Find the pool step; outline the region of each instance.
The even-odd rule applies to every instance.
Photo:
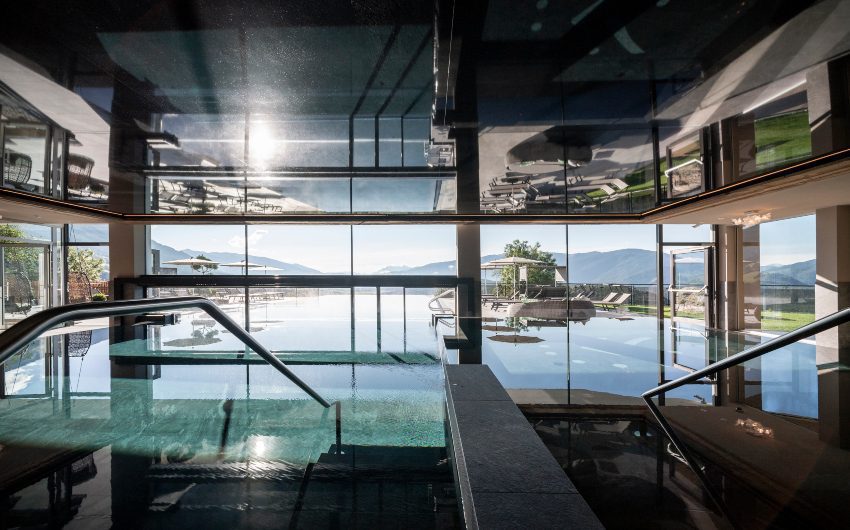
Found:
[[[177,464],[160,464],[149,467],[145,478],[152,484],[153,500],[144,516],[146,526],[158,527],[163,526],[197,525],[199,521],[208,521],[204,528],[228,528],[247,525],[299,528],[345,527],[386,527],[437,528],[458,526],[457,505],[454,495],[452,472],[444,448],[422,448],[343,445],[338,447],[334,444],[319,456],[317,463],[304,466],[277,462],[230,463],[207,465]]]

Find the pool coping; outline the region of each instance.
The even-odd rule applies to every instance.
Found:
[[[449,453],[452,458],[461,509],[466,528],[560,528],[573,525],[583,528],[603,528],[600,522],[514,402],[487,366],[478,364],[444,364],[445,375]]]

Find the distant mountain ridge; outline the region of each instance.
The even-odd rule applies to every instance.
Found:
[[[569,254],[570,283],[599,283],[650,284],[655,283],[656,256],[654,251],[642,249],[620,249],[612,251],[599,251]],[[815,280],[815,259],[786,265],[769,265],[761,268],[761,284],[766,285],[813,285]],[[189,249],[179,250],[152,240],[151,248],[160,251],[160,265],[166,267],[173,267],[164,262],[203,255],[219,263],[235,263],[244,260],[244,254],[235,252],[207,252]],[[452,260],[412,266],[388,265],[373,274],[426,275],[456,275],[456,263]],[[270,272],[274,274],[323,274],[318,270],[302,265],[260,256],[251,256],[249,262],[279,269]],[[688,282],[701,282],[703,265],[689,263],[681,265],[681,273]],[[238,267],[220,267],[211,274],[237,274],[242,271]],[[502,258],[504,254],[490,254],[481,257],[481,264]],[[566,258],[565,253],[552,253],[557,265],[563,266]],[[665,254],[663,262],[665,277],[669,277],[669,255]],[[178,266],[178,274],[192,274],[192,269],[187,266]],[[257,273],[261,273],[263,269],[256,269]]]
[[[194,274],[190,266],[181,266],[169,265],[165,262],[195,257],[202,255],[211,260],[220,264],[229,263],[238,263],[245,259],[244,253],[230,252],[208,252],[189,249],[178,250],[151,240],[151,248],[160,252],[160,267],[177,267],[177,274]],[[303,265],[285,262],[261,256],[250,256],[249,263],[267,266],[278,270],[268,271],[272,274],[323,274],[319,271]],[[238,267],[220,267],[216,270],[212,270],[210,274],[238,274],[244,271]],[[262,273],[263,269],[258,268],[250,270]]]
[[[570,254],[569,259],[569,271],[571,283],[601,283],[646,284],[655,283],[656,255],[654,251],[642,249],[621,249],[613,251],[600,251]],[[763,267],[761,273],[761,283],[767,285],[813,285],[815,278],[815,260],[785,265],[774,265]],[[380,270],[377,274],[431,275],[455,275],[455,261],[442,261],[415,267],[390,266]],[[679,264],[681,277],[688,283],[697,283],[702,281],[703,265],[699,263]],[[482,255],[481,264],[502,258],[503,254]],[[563,266],[565,259],[565,253],[552,253],[557,265]],[[665,254],[663,262],[665,277],[669,278],[669,254]]]

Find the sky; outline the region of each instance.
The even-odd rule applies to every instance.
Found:
[[[815,259],[816,255],[816,237],[815,214],[800,217],[765,223],[759,225],[761,250],[760,255],[761,265],[782,265]]]
[[[351,265],[349,255],[353,229],[355,273],[366,274],[375,272],[387,266],[416,266],[439,261],[452,261],[456,259],[456,239],[454,225],[382,225],[349,227],[340,225],[313,226],[271,225],[261,226],[253,225],[248,227],[249,255],[264,256],[290,263],[297,263],[328,273],[348,273]],[[245,252],[245,235],[243,226],[204,226],[192,225],[179,227],[169,226],[151,226],[151,239],[179,250],[188,249],[213,252]]]
[[[364,225],[360,226],[320,225],[250,225],[248,229],[249,254],[277,259],[284,262],[297,263],[328,273],[348,273],[351,265],[349,255],[352,239],[354,243],[354,272],[360,274],[374,273],[387,266],[415,266],[456,259],[456,238],[454,225]],[[762,265],[787,264],[815,258],[815,224],[813,215],[787,220],[765,223],[761,227]],[[571,225],[569,231],[570,253],[601,252],[627,248],[655,250],[655,225]],[[152,226],[151,231],[153,240],[180,250],[188,249],[215,252],[245,252],[245,229],[241,226],[190,226]],[[501,254],[506,244],[516,239],[540,243],[545,251],[565,253],[567,232],[564,225],[481,225],[481,255]],[[704,242],[710,237],[708,226],[665,225],[665,241]]]

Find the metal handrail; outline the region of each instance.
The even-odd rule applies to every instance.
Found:
[[[642,394],[643,399],[656,421],[691,469],[695,472],[716,505],[726,513],[725,506],[704,473],[704,468],[699,466],[690,451],[674,432],[670,424],[663,416],[652,398],[664,393],[713,375],[721,371],[761,356],[837,326],[850,322],[850,308],[845,308],[785,334],[779,336],[764,343],[711,364],[701,369],[669,382],[660,385]]]
[[[329,408],[330,404],[244,329],[207,298],[194,296],[162,299],[136,299],[104,302],[72,304],[46,309],[22,320],[0,334],[0,365],[47,330],[69,321],[88,319],[107,316],[122,316],[152,310],[173,310],[191,308],[201,309],[309,395],[323,406]]]

